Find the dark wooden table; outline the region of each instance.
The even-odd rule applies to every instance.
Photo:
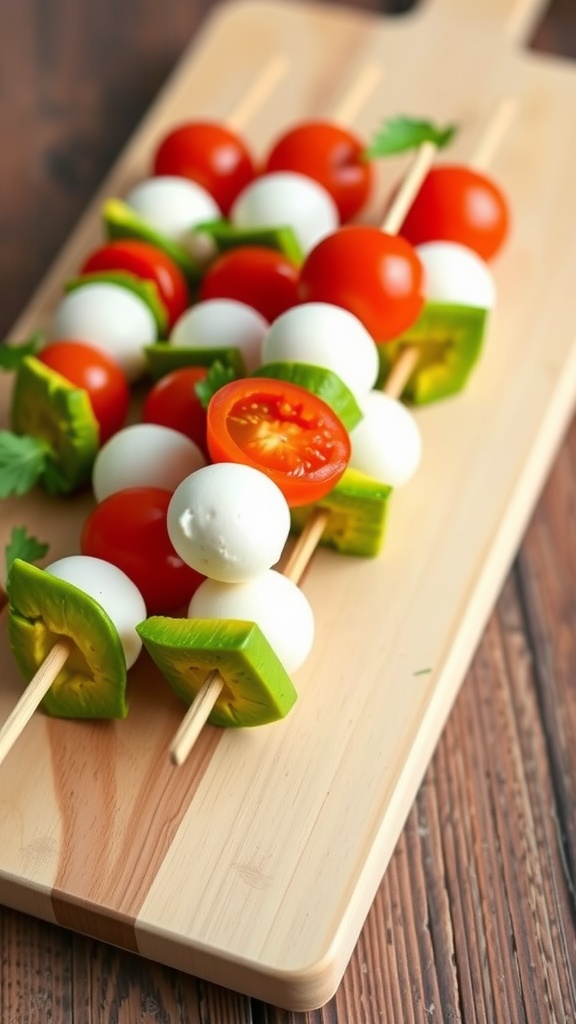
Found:
[[[3,1024],[104,1024],[201,1024],[281,1024],[328,1021],[391,1024],[414,1022],[558,1022],[576,1019],[576,430],[574,423],[562,448],[386,874],[338,994],[325,1009],[308,1014],[290,1014],[6,909],[0,909],[0,1019]],[[171,70],[211,4],[209,0],[107,0],[83,4],[73,0],[1,0],[0,17],[0,330],[7,331],[106,171]],[[532,44],[536,49],[576,57],[576,0],[558,0],[541,23]],[[409,5],[363,0],[366,9],[399,10]]]

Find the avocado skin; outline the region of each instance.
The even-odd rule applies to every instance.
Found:
[[[155,345],[145,346],[144,351],[148,364],[148,369],[153,379],[157,380],[175,370],[187,367],[209,367],[217,361],[233,370],[236,377],[246,377],[246,365],[240,348],[233,346],[222,348],[204,348],[188,346],[173,345],[169,342],[159,341]]]
[[[45,445],[47,455],[46,464],[39,481],[50,494],[65,494],[74,491],[89,479],[99,446],[99,427],[86,391],[71,384],[62,376],[32,356],[26,356],[17,372],[12,398],[11,417],[12,428],[16,433],[34,437]]]
[[[329,509],[330,515],[319,544],[335,549],[342,554],[360,557],[373,557],[379,554],[384,541],[389,499],[393,489],[352,468],[347,468],[336,486],[319,502],[291,510],[291,531],[300,534],[312,512],[317,508]]]
[[[239,227],[224,219],[220,219],[199,224],[195,228],[196,232],[207,235],[213,242],[219,254],[235,248],[246,246],[254,246],[274,249],[280,252],[299,267],[304,262],[304,254],[294,231],[290,226],[265,227]]]
[[[191,704],[211,671],[218,670],[226,683],[208,719],[211,724],[224,727],[253,727],[267,724],[286,716],[297,699],[297,694],[290,678],[260,629],[255,623],[238,620],[204,619],[176,619],[156,615],[137,626],[137,631],[153,660],[176,694],[187,704]]]
[[[298,362],[283,361],[266,364],[257,370],[258,376],[287,381],[304,388],[323,400],[337,415],[346,429],[350,431],[358,424],[363,417],[355,397],[339,376],[328,368]]]
[[[479,307],[429,302],[416,322],[410,329],[394,341],[378,345],[381,366],[380,385],[385,381],[402,348],[415,345],[421,349],[421,356],[401,395],[401,399],[416,405],[423,405],[452,396],[464,388],[480,356],[486,332],[488,311]]]
[[[30,681],[55,643],[63,637],[72,639],[77,646],[59,673],[42,703],[43,708],[50,716],[79,719],[109,719],[124,718],[129,710],[126,701],[126,663],[120,639],[111,619],[100,605],[80,589],[20,559],[15,559],[10,572],[8,629],[10,644],[20,671],[26,680]]]
[[[180,268],[191,285],[197,285],[202,277],[202,270],[197,262],[188,250],[181,245],[167,237],[155,229],[135,212],[126,202],[116,198],[110,198],[104,204],[102,214],[106,233],[109,240],[132,238],[148,242],[161,250],[173,260]]]

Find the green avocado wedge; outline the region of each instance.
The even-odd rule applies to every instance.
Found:
[[[381,367],[380,382],[385,381],[401,350],[409,345],[417,345],[421,354],[415,369],[410,377],[402,394],[402,399],[418,406],[440,400],[455,394],[464,388],[481,352],[486,330],[488,311],[478,307],[428,302],[415,324],[400,337],[391,342],[378,345]]]
[[[71,639],[76,645],[42,702],[43,709],[51,716],[82,719],[89,718],[105,719],[124,718],[128,710],[126,700],[126,663],[120,639],[111,620],[99,603],[78,588],[20,559],[14,559],[10,574],[8,627],[10,644],[19,668],[25,679],[29,682],[56,642],[63,637]]]
[[[16,376],[12,398],[11,421],[14,433],[36,438],[45,447],[45,459],[39,481],[50,494],[65,494],[75,490],[89,479],[99,446],[99,428],[87,392],[71,384],[63,377],[31,355],[22,361]]]
[[[174,241],[155,229],[147,221],[142,218],[126,203],[122,199],[111,198],[104,203],[102,214],[106,233],[109,240],[128,238],[138,239],[150,243],[165,252],[182,270],[191,285],[197,285],[202,276],[203,270],[189,251],[182,245]]]
[[[206,236],[213,244],[218,255],[232,249],[247,246],[255,246],[274,249],[280,252],[299,267],[304,261],[304,254],[293,229],[289,226],[267,227],[239,227],[224,219],[199,223],[194,230],[196,234]]]
[[[392,488],[352,468],[347,468],[338,483],[321,501],[309,505],[291,509],[291,530],[300,534],[312,512],[317,508],[327,509],[330,514],[319,544],[335,549],[342,554],[363,557],[374,557],[380,553],[384,540],[389,500]]]
[[[322,399],[336,414],[349,432],[359,423],[363,416],[354,396],[339,376],[327,368],[296,362],[276,362],[263,365],[257,369],[258,376],[282,380],[299,385]]]
[[[197,348],[190,346],[173,345],[169,342],[160,341],[153,345],[145,346],[144,351],[150,373],[153,379],[157,380],[174,370],[189,367],[209,367],[218,362],[232,370],[235,377],[242,377],[246,375],[246,365],[240,348],[234,346],[223,348]]]
[[[258,626],[252,622],[237,620],[203,619],[178,619],[156,616],[147,619],[137,627],[137,631],[150,655],[163,675],[179,697],[187,704],[191,704],[211,671],[216,670],[222,675],[225,684],[208,719],[212,725],[227,727],[253,727],[267,724],[285,717],[297,699],[297,694],[290,678]]]
[[[98,282],[115,284],[130,291],[140,299],[149,309],[156,323],[158,337],[163,337],[167,334],[169,320],[168,313],[161,299],[158,288],[154,281],[145,280],[127,272],[119,270],[109,270],[83,274],[66,282],[64,287],[66,292],[75,291],[87,284]]]

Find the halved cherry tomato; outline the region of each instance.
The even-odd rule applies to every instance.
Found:
[[[142,279],[153,281],[157,286],[160,298],[168,313],[170,328],[191,303],[187,283],[181,270],[167,255],[149,243],[133,239],[120,239],[111,242],[94,251],[84,263],[81,273],[90,273],[114,270],[124,271]]]
[[[173,494],[160,488],[143,487],[123,490],[110,495],[93,509],[84,524],[80,545],[83,554],[105,559],[124,571],[140,590],[149,614],[167,613],[182,608],[190,599],[204,577],[182,561],[170,542],[166,525],[167,509]]]
[[[200,288],[200,299],[227,298],[239,300],[256,309],[270,322],[292,306],[298,304],[298,286],[299,267],[279,251],[257,246],[241,246],[224,253],[208,268]]]
[[[236,196],[256,175],[256,168],[247,146],[235,133],[223,125],[207,121],[185,123],[172,131],[161,141],[154,158],[154,175],[175,175],[192,179],[205,188],[213,197],[223,212],[227,214]]]
[[[386,342],[398,336],[415,322],[424,305],[424,276],[422,264],[412,247],[402,238],[388,234],[375,227],[348,225],[324,238],[309,254],[302,268],[299,289],[302,302],[320,301],[342,306],[358,317],[377,343]]]
[[[143,422],[154,423],[175,429],[189,437],[207,454],[206,431],[206,411],[196,393],[195,385],[207,375],[208,369],[204,367],[185,367],[171,372],[161,378],[152,388],[145,399],[142,412]]]
[[[207,434],[210,455],[215,462],[237,462],[252,466],[267,474],[281,488],[289,505],[295,507],[316,501],[330,491],[343,474],[350,457],[350,441],[346,430],[336,415],[321,399],[299,386],[278,380],[254,377],[233,381],[219,389],[212,398],[208,407]]]
[[[453,165],[440,165],[429,171],[401,228],[400,234],[414,245],[430,241],[442,240],[456,242],[475,250],[484,260],[490,260],[498,251],[506,238],[509,228],[508,204],[500,188],[485,175],[471,168]]]
[[[36,358],[77,387],[83,389],[88,393],[94,414],[99,425],[101,445],[125,424],[130,398],[129,386],[122,370],[112,357],[103,352],[92,347],[84,342],[66,341],[55,341],[48,345],[38,353]]]
[[[361,140],[348,130],[330,122],[312,121],[294,126],[277,140],[267,158],[266,171],[290,171],[302,173],[319,182],[332,196],[339,210],[340,218],[343,223],[350,220],[361,210],[368,200],[373,182],[373,169],[371,163],[362,157],[365,146]]]

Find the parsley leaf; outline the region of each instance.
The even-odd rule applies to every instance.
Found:
[[[385,121],[363,154],[365,159],[373,159],[379,157],[403,152],[416,148],[426,141],[432,142],[439,148],[445,147],[452,139],[457,129],[456,125],[451,125],[441,128],[428,121],[415,119],[404,116],[398,116]]]
[[[17,526],[12,529],[9,543],[5,546],[5,552],[8,580],[13,562],[18,558],[28,562],[33,562],[42,557],[47,553],[49,546],[47,543],[40,542],[37,538],[28,534],[26,526]]]
[[[207,408],[211,398],[219,389],[237,377],[234,370],[231,366],[226,366],[217,359],[210,367],[206,376],[195,384],[195,391],[204,409]]]
[[[41,332],[35,332],[28,341],[17,344],[0,343],[0,370],[7,371],[13,371],[17,370],[25,357],[31,355],[35,355],[43,346],[44,340]]]
[[[22,435],[18,435],[6,430],[0,430],[0,498],[5,498],[11,495],[22,495],[27,493],[37,482],[46,465],[47,452],[45,446],[35,438]]]

